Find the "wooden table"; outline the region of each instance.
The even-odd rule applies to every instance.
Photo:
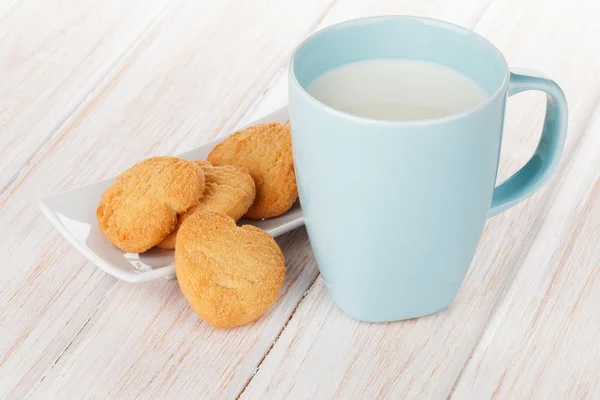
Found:
[[[3,0],[0,9],[0,398],[255,398],[511,398],[600,398],[600,47],[599,0],[453,0],[179,0]],[[41,214],[37,202],[42,196],[113,176],[136,161],[155,155],[173,154],[193,148],[285,103],[286,99],[285,67],[296,44],[315,29],[356,17],[394,13],[422,15],[448,20],[471,28],[488,38],[503,51],[511,65],[538,68],[556,80],[566,91],[570,110],[568,139],[559,170],[545,188],[527,201],[489,221],[465,283],[452,307],[440,313],[407,322],[379,324],[360,323],[347,317],[332,302],[318,273],[304,227],[278,239],[287,260],[288,274],[278,302],[257,323],[234,330],[213,330],[191,311],[173,279],[135,285],[121,282],[97,269],[68,244]],[[500,178],[508,177],[530,157],[539,136],[544,104],[540,93],[526,93],[510,99],[502,152]]]

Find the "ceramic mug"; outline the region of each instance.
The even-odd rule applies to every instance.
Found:
[[[567,123],[567,103],[557,83],[536,73],[511,73],[501,52],[478,34],[453,24],[430,19],[405,16],[386,16],[355,20],[331,26],[310,36],[295,50],[289,70],[289,104],[295,167],[306,228],[322,276],[332,297],[341,309],[354,318],[367,321],[388,321],[408,319],[440,311],[450,305],[457,294],[475,253],[486,219],[513,206],[538,190],[556,167],[564,145]],[[448,117],[418,121],[386,121],[363,118],[338,111],[313,98],[306,89],[317,76],[346,63],[382,58],[420,60],[436,63],[455,69],[478,83],[489,95],[486,101],[471,109]],[[496,180],[507,97],[526,90],[541,90],[547,94],[547,106],[542,135],[534,155],[519,171],[496,187]]]

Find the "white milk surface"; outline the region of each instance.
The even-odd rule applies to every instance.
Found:
[[[350,114],[371,119],[397,121],[413,121],[440,118],[463,112],[480,104],[488,98],[487,93],[476,83],[466,76],[451,68],[430,62],[407,60],[376,59],[347,64],[327,72],[315,79],[307,89],[312,96],[331,107]]]

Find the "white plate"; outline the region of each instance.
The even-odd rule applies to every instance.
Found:
[[[68,191],[52,195],[43,199],[40,205],[42,211],[63,236],[80,252],[94,264],[106,272],[122,280],[134,283],[152,280],[160,277],[171,278],[175,277],[174,260],[174,252],[170,250],[162,250],[155,248],[141,254],[125,253],[108,242],[98,229],[95,212],[103,191],[115,180],[112,178]],[[278,217],[262,221],[240,220],[240,224],[252,224],[262,229],[273,236],[280,235],[304,224],[300,206],[297,201],[290,211]],[[224,136],[195,149],[177,156],[194,160],[205,159],[214,146],[224,140]],[[259,123],[275,121],[283,123],[288,120],[288,109],[284,107],[249,124],[253,125]]]

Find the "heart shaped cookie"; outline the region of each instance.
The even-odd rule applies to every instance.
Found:
[[[213,166],[208,161],[195,161],[203,169],[205,178],[205,187],[203,196],[198,203],[183,214],[179,215],[177,227],[156,247],[164,249],[174,249],[176,244],[176,238],[179,226],[186,218],[195,213],[205,210],[212,210],[227,215],[236,221],[244,215],[252,204],[255,197],[255,187],[253,179],[245,168],[228,165],[219,167]]]
[[[114,182],[103,194],[96,212],[99,227],[104,236],[114,245],[124,251],[133,253],[144,252],[159,243],[176,227],[177,215],[184,212],[197,203],[204,191],[204,171],[192,161],[171,157],[154,157],[138,163],[118,176]]]
[[[256,185],[256,199],[246,214],[245,218],[256,219],[269,218],[281,215],[291,208],[298,195],[293,163],[291,137],[289,123],[283,124],[274,122],[252,126],[241,131],[234,133],[213,149],[207,158],[214,166],[233,165],[247,168]]]
[[[175,262],[177,279],[181,290],[195,312],[205,321],[216,328],[229,328],[246,324],[261,317],[275,301],[284,281],[285,267],[283,254],[274,239],[263,231],[253,226],[248,225],[237,227],[234,220],[228,216],[211,211],[201,211],[190,216],[182,223],[177,238],[177,246],[175,250]]]

